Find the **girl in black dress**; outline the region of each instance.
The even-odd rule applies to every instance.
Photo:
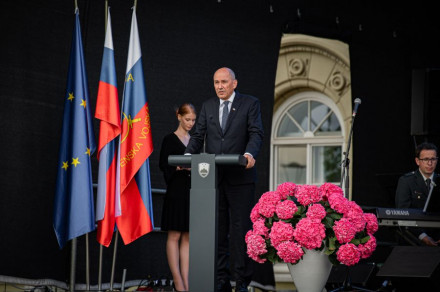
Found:
[[[177,108],[176,114],[179,124],[177,130],[165,136],[162,142],[159,166],[163,173],[167,185],[167,189],[164,201],[161,224],[161,229],[168,232],[166,248],[168,262],[173,278],[174,286],[177,291],[189,291],[188,282],[189,258],[189,198],[191,182],[190,169],[168,165],[168,155],[183,155],[190,138],[189,132],[195,124],[196,116],[195,108],[192,104],[186,103]]]

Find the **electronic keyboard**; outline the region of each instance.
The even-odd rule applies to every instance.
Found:
[[[376,208],[376,213],[379,225],[382,226],[402,226],[415,227],[436,228],[440,228],[440,213],[424,212],[419,209],[415,209],[407,208],[409,209],[387,208]]]

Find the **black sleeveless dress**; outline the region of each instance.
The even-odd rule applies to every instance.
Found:
[[[161,148],[159,166],[164,175],[165,181],[167,185],[167,189],[164,201],[161,220],[161,230],[166,231],[170,230],[188,232],[189,230],[189,199],[191,183],[190,171],[186,170],[176,170],[176,166],[170,166],[168,163],[168,155],[183,155],[186,147],[174,133],[170,133],[164,137]]]

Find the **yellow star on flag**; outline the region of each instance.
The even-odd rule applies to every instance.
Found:
[[[75,98],[73,94],[73,93],[74,92],[70,93],[69,94],[68,100],[71,101]]]
[[[87,148],[86,152],[84,153],[90,156],[91,154],[90,148]]]
[[[66,171],[67,171],[68,166],[68,162],[66,161],[67,162],[62,162],[63,164],[62,168]]]
[[[86,102],[83,98],[80,105],[80,106],[84,106],[82,107],[86,108]]]
[[[79,158],[72,158],[72,163],[70,164],[72,164],[76,167],[79,163],[80,165]]]

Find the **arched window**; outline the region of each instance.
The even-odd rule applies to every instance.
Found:
[[[271,144],[271,185],[273,190],[281,183],[289,181],[298,184],[313,184],[320,185],[326,182],[340,183],[341,175],[342,148],[344,144],[344,131],[340,113],[334,102],[322,93],[309,91],[296,94],[287,99],[276,111],[274,115]]]

